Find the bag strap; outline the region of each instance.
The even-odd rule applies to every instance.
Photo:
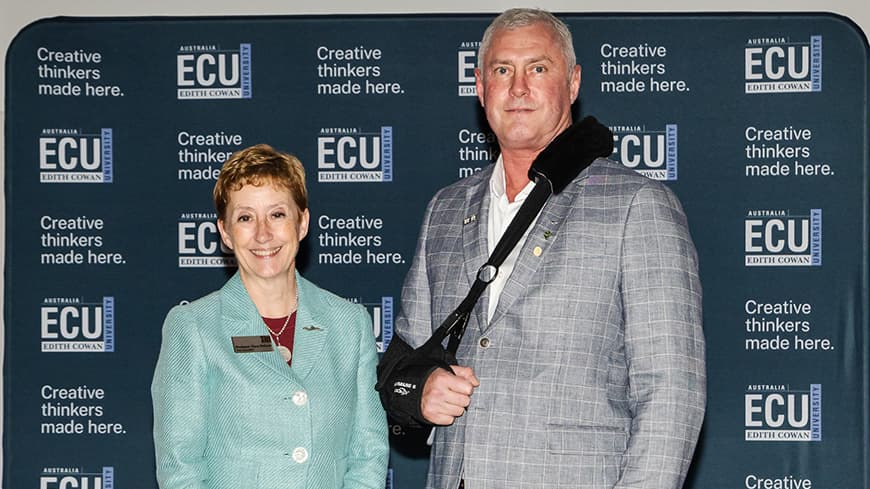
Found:
[[[454,323],[453,327],[444,332],[444,336],[450,335],[447,350],[454,355],[464,334],[470,314],[485,289],[496,277],[499,272],[499,268],[523,236],[542,208],[551,194],[552,188],[548,181],[542,178],[536,184],[510,223],[487,261],[478,270],[476,278],[468,294],[456,310],[463,319],[460,323]]]
[[[488,284],[494,280],[498,272],[498,268],[512,251],[541,210],[550,196],[561,192],[574,178],[597,158],[609,156],[613,150],[613,139],[611,131],[590,116],[574,124],[561,133],[538,155],[529,171],[529,178],[537,183],[510,223],[485,264],[480,268],[469,292],[457,308],[437,329],[422,348],[431,347],[449,337],[447,350],[451,355],[455,355],[465,331],[471,312]]]

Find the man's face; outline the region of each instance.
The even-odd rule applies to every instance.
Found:
[[[538,152],[571,123],[570,108],[577,96],[580,83],[580,66],[567,67],[563,53],[555,36],[546,25],[540,23],[511,30],[502,30],[495,34],[483,61],[483,67],[476,70],[476,83],[479,100],[484,108],[490,126],[498,138],[501,149]]]

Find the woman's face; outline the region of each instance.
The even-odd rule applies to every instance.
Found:
[[[295,271],[295,260],[299,247],[299,242],[307,235],[309,220],[309,210],[300,212],[289,190],[268,183],[260,186],[246,185],[236,191],[230,192],[226,213],[225,220],[219,220],[218,225],[223,242],[234,251],[242,278],[248,281],[257,280],[284,279]]]

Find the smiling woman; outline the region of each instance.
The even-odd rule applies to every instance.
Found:
[[[236,255],[242,280],[249,290],[261,288],[285,289],[295,297],[295,279],[293,275],[299,242],[307,235],[309,218],[308,209],[301,210],[294,202],[290,191],[270,184],[256,186],[248,184],[236,191],[232,192],[226,215],[218,220],[218,226],[223,241]],[[267,290],[257,290],[256,295],[267,294]]]
[[[308,282],[296,271],[295,258],[310,225],[304,169],[298,158],[259,144],[233,154],[222,168],[213,192],[221,241],[235,253],[239,270],[220,290],[198,300],[172,308],[165,320],[161,350],[152,385],[157,473],[161,488],[203,487],[212,489],[237,488],[252,480],[289,489],[307,487],[383,487],[388,455],[386,418],[374,388],[377,356],[372,321],[364,306],[348,302]]]

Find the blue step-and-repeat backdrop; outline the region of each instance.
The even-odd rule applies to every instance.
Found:
[[[424,207],[435,190],[491,164],[495,151],[475,94],[473,71],[478,43],[491,15],[89,19],[58,18],[37,22],[18,34],[7,55],[4,488],[75,489],[155,488],[149,386],[158,351],[163,317],[170,307],[218,288],[234,269],[218,238],[210,192],[226,156],[261,141],[299,156],[307,169],[311,200],[311,229],[302,251],[301,270],[313,282],[369,307],[380,347],[389,342],[403,277],[409,265]],[[868,471],[868,49],[865,37],[848,21],[829,14],[731,15],[563,15],[573,32],[583,79],[576,116],[594,115],[614,131],[616,161],[670,185],[682,199],[700,256],[708,356],[709,391],[707,417],[687,485],[690,489],[866,488]],[[391,426],[392,458],[387,488],[421,488],[427,464],[426,434]]]

